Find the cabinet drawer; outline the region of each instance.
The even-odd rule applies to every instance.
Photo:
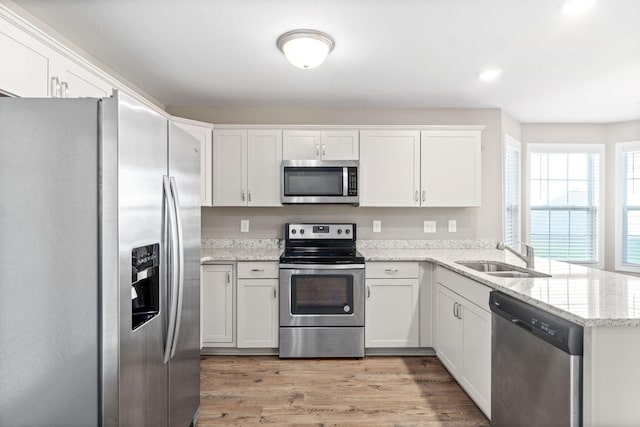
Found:
[[[418,278],[418,262],[371,262],[366,264],[365,277],[368,278]]]
[[[487,286],[442,267],[438,267],[437,272],[437,281],[441,284],[459,295],[472,302],[484,310],[489,310],[489,294],[492,289]]]
[[[237,267],[237,278],[279,278],[279,264],[276,262],[238,262]]]

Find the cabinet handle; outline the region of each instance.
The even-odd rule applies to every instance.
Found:
[[[398,272],[398,269],[394,268],[389,268],[385,269],[385,271],[387,274],[394,274]]]
[[[370,286],[368,284],[367,286],[367,298],[370,298],[371,292]]]
[[[69,96],[69,87],[67,82],[61,82],[60,87],[60,92],[61,92],[60,96],[63,98],[68,98]]]
[[[241,193],[241,200],[244,201],[246,200],[245,194],[245,190],[242,190]]]
[[[248,192],[248,201],[251,202],[252,200],[252,192],[250,189]]]
[[[58,77],[51,77],[50,82],[50,93],[51,97],[59,97],[60,89],[60,83]]]
[[[457,304],[458,303],[454,302],[453,307],[453,316],[457,318],[456,310],[457,306]]]
[[[225,273],[227,274],[227,284],[230,284],[231,282],[230,272]]]
[[[325,156],[326,154],[326,144],[323,144],[322,147],[322,155]]]
[[[258,272],[264,272],[264,269],[259,269],[255,268],[250,271],[257,273]]]
[[[320,155],[320,149],[319,144],[316,144],[316,157],[319,157]]]
[[[273,289],[274,300],[275,299],[277,298],[277,291],[275,286]]]
[[[419,193],[416,189],[415,194],[415,202],[418,202],[419,200]]]
[[[422,190],[422,202],[425,202],[426,200],[426,190]]]

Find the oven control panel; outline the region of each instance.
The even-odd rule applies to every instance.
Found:
[[[356,224],[351,223],[341,224],[308,224],[287,224],[286,227],[287,240],[317,239],[322,240],[330,239],[353,240],[355,239],[355,230]]]

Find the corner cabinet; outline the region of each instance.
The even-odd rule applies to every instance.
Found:
[[[280,170],[282,158],[282,130],[213,129],[213,206],[281,206],[280,198]]]
[[[188,119],[172,118],[171,121],[181,128],[186,131],[200,142],[200,157],[201,161],[200,168],[201,180],[200,184],[201,206],[212,206],[212,185],[213,181],[212,170],[212,133],[213,125],[206,123],[193,121]]]
[[[427,130],[378,130],[360,131],[360,206],[429,207],[481,206],[481,127],[469,127],[465,126]]]
[[[488,305],[490,288],[439,266],[436,271],[437,281],[435,292],[435,347],[437,356],[484,413],[490,418],[491,403],[491,316]]]
[[[391,347],[395,348],[404,347],[419,347],[419,271],[417,262],[372,262],[366,264],[365,347]]]
[[[234,309],[235,305],[233,265],[229,264],[206,264],[201,266],[201,325],[202,343],[204,347],[235,347],[234,326]]]
[[[358,160],[359,156],[359,132],[356,130],[284,130],[283,135],[283,160]]]
[[[278,291],[279,281],[279,266],[277,262],[238,262],[237,267],[237,348],[277,348],[279,331]]]

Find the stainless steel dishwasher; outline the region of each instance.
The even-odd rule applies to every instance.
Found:
[[[493,427],[512,426],[580,426],[582,422],[582,377],[583,327],[542,310],[498,291],[492,291],[490,297],[490,306],[492,313],[492,362],[491,421]]]

